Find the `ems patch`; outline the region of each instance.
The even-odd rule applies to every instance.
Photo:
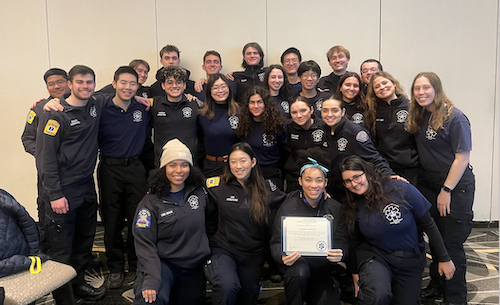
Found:
[[[289,105],[288,101],[282,101],[281,104],[282,109],[283,107],[284,112],[288,114],[289,112]]]
[[[142,122],[143,118],[143,114],[142,111],[138,110],[135,110],[133,114],[133,122],[136,123]]]
[[[32,110],[31,110],[28,115],[27,118],[27,123],[31,125],[36,116],[36,113]]]
[[[363,131],[359,131],[356,136],[356,140],[361,143],[363,143],[367,141],[369,137],[368,136],[367,132],[362,130]]]
[[[51,136],[55,136],[57,133],[60,126],[60,124],[56,121],[52,119],[50,119],[47,123],[44,129],[44,133]]]
[[[359,125],[359,124],[363,123],[363,121],[364,117],[362,113],[356,113],[352,115],[352,119],[354,123]]]
[[[385,216],[388,222],[392,225],[396,225],[402,222],[403,220],[402,214],[400,210],[399,206],[393,203],[389,203],[383,210],[383,213]]]
[[[317,143],[322,141],[323,139],[324,131],[320,129],[314,130],[311,134],[313,142]]]
[[[149,101],[151,106],[153,106],[153,103],[154,99],[152,98],[148,98]]]
[[[220,177],[216,176],[218,177],[213,177],[209,178],[206,180],[206,184],[207,188],[216,187],[214,186],[219,186],[220,181]]]
[[[191,195],[187,200],[187,201],[192,209],[195,210],[199,208],[199,197],[195,195]]]
[[[196,103],[197,103],[199,108],[202,108],[204,104],[204,102],[197,98],[196,99]]]
[[[265,72],[261,72],[263,73],[259,73],[258,75],[260,82],[263,82],[264,80]]]
[[[407,110],[401,110],[396,113],[397,121],[397,123],[405,123],[409,113],[408,112]]]
[[[190,118],[192,116],[192,112],[193,112],[192,108],[188,107],[185,107],[181,110],[184,118]]]
[[[97,110],[95,106],[96,105],[92,105],[89,109],[89,114],[92,118],[96,118],[97,116]]]
[[[228,118],[228,119],[231,129],[236,130],[238,126],[239,122],[239,118],[236,116],[232,116]]]
[[[138,212],[136,224],[136,228],[145,229],[150,228],[151,226],[151,214],[149,210],[145,208],[143,208]]]
[[[315,103],[316,109],[317,111],[321,111],[322,109],[322,105],[323,99],[321,98]]]
[[[345,151],[348,143],[348,140],[345,138],[343,137],[338,140],[337,139],[338,149],[340,151]]]
[[[270,186],[272,192],[273,192],[277,190],[277,187],[274,182],[269,179],[268,178],[268,182]]]

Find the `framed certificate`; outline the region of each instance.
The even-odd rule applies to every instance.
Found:
[[[285,255],[289,255],[296,251],[303,256],[327,256],[328,250],[332,248],[332,219],[328,217],[302,217],[282,216],[282,250]]]

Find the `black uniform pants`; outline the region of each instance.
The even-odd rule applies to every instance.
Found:
[[[98,179],[101,209],[101,215],[104,226],[104,238],[108,268],[111,273],[123,272],[125,265],[122,232],[125,225],[125,218],[127,221],[127,226],[128,230],[126,251],[130,268],[136,269],[137,257],[136,257],[132,232],[132,225],[134,221],[137,205],[144,196],[146,192],[146,176],[145,169],[139,158],[127,159],[118,159],[102,157],[98,167]]]
[[[407,305],[420,305],[421,277],[426,262],[423,254],[418,251],[399,251],[392,253],[385,252],[373,247],[366,246],[359,249],[356,254],[358,259],[359,281],[358,305],[366,304],[374,305],[378,304]]]
[[[38,221],[38,226],[40,233],[40,252],[46,253],[47,249],[47,241],[45,229],[45,208],[46,202],[49,202],[50,200],[47,194],[44,190],[42,181],[39,175],[37,175],[37,187],[38,195],[37,199]]]
[[[438,260],[433,260],[430,267],[431,282],[429,286],[444,290],[444,300],[451,303],[464,303],[467,301],[466,272],[466,257],[463,245],[471,231],[473,214],[472,210],[475,188],[475,177],[470,168],[466,168],[462,178],[452,192],[450,208],[452,213],[444,218],[440,216],[437,209],[437,197],[441,189],[447,173],[444,174],[424,171],[420,176],[421,178],[418,183],[419,190],[432,204],[430,211],[443,238],[448,253],[456,268],[453,278],[450,280],[443,280],[438,273]],[[433,245],[430,244],[431,252],[433,252]]]
[[[262,254],[252,255],[243,255],[232,253],[218,248],[214,248],[210,259],[205,268],[207,278],[213,287],[212,292],[212,304],[223,305],[233,304],[244,305],[253,305],[257,303],[260,287],[259,283],[262,263]]]
[[[286,302],[287,305],[302,305],[304,301],[311,305],[322,304],[327,305],[340,305],[340,296],[337,282],[333,279],[332,274],[333,264],[323,257],[302,257],[291,266],[286,266],[284,273],[284,282]]]
[[[45,225],[47,237],[47,254],[54,260],[71,265],[77,272],[77,276],[72,281],[72,285],[81,285],[85,283],[84,276],[85,270],[89,262],[93,257],[91,252],[96,229],[97,217],[97,198],[93,178],[90,178],[88,182],[63,188],[63,192],[69,204],[69,211],[65,214],[57,214],[52,210],[50,201],[45,202]],[[57,304],[72,304],[69,300],[73,298],[73,294],[70,285],[65,285],[52,293]]]
[[[157,300],[151,304],[165,305],[171,304],[188,305],[194,305],[203,304],[206,288],[206,281],[203,270],[203,263],[193,269],[185,269],[171,264],[164,260],[161,260],[161,285],[159,290],[157,293]],[[142,293],[142,287],[145,277],[145,273],[139,270],[136,278],[134,282],[134,291],[135,297],[134,304],[150,304],[145,302]]]

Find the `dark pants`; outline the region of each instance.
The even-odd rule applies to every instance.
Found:
[[[151,304],[165,305],[171,304],[188,305],[192,305],[203,304],[206,288],[206,281],[203,270],[203,263],[193,269],[185,269],[169,264],[167,261],[161,260],[161,285],[156,297],[158,298]],[[145,302],[142,293],[142,287],[145,275],[140,269],[134,282],[134,289],[135,297],[134,304],[150,304]]]
[[[205,268],[207,278],[213,286],[212,299],[212,304],[228,305],[230,304],[247,305],[253,305],[257,303],[258,296],[260,287],[259,283],[262,263],[262,255],[242,255],[231,253],[218,248],[212,250],[212,255],[209,260],[210,262]]]
[[[400,251],[393,253],[384,252],[373,247],[366,246],[358,250],[356,254],[358,258],[359,266],[359,284],[358,305],[365,304],[387,304],[416,305],[420,304],[421,277],[425,264],[425,256],[419,250],[411,251]]]
[[[125,218],[127,222],[128,231],[126,251],[130,268],[135,269],[137,261],[134,245],[134,241],[132,233],[132,224],[135,218],[135,212],[138,204],[146,192],[146,175],[144,167],[138,158],[130,159],[128,161],[103,157],[98,167],[98,179],[101,207],[101,215],[104,226],[104,240],[106,249],[107,265],[111,273],[123,272],[125,265],[122,232],[125,225]]]
[[[302,305],[305,300],[308,305],[322,304],[335,305],[340,305],[340,296],[337,282],[333,279],[332,274],[333,264],[323,257],[302,257],[291,266],[285,266],[284,277],[285,296],[287,305]]]
[[[97,201],[93,177],[86,183],[63,188],[63,192],[69,203],[69,212],[65,214],[58,214],[54,212],[51,207],[50,201],[45,202],[45,225],[47,237],[47,254],[54,260],[71,265],[77,272],[76,278],[72,280],[72,285],[81,285],[85,283],[84,278],[85,270],[89,262],[93,257],[91,252],[96,228],[97,218]],[[71,304],[68,300],[74,298],[70,285],[63,286],[52,293],[57,304]]]
[[[440,231],[448,253],[456,268],[453,278],[447,281],[442,278],[438,273],[438,263],[435,259],[431,264],[430,269],[431,281],[429,286],[444,290],[444,300],[451,303],[464,303],[467,301],[466,272],[466,257],[463,245],[471,231],[473,214],[472,210],[475,188],[475,178],[470,168],[466,168],[462,178],[452,192],[450,208],[452,213],[444,218],[440,216],[437,209],[437,198],[447,174],[428,172],[422,172],[418,183],[419,191],[430,201],[432,205],[430,212],[436,223]],[[430,244],[431,252],[433,252],[433,245]]]
[[[37,199],[38,221],[38,226],[40,234],[40,252],[46,253],[48,245],[47,246],[47,241],[45,229],[45,208],[46,202],[49,202],[50,200],[48,196],[44,190],[41,178],[37,174],[37,187],[38,195]]]

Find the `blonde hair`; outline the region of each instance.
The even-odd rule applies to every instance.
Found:
[[[443,129],[444,124],[449,118],[453,110],[454,106],[453,102],[447,97],[443,89],[440,78],[433,72],[421,72],[414,78],[411,89],[411,96],[409,114],[406,123],[406,128],[409,133],[417,133],[423,124],[423,118],[424,108],[416,102],[414,91],[414,87],[416,80],[422,77],[426,77],[429,81],[434,90],[435,94],[434,101],[435,108],[430,117],[430,125],[433,130],[438,131],[439,129]]]

